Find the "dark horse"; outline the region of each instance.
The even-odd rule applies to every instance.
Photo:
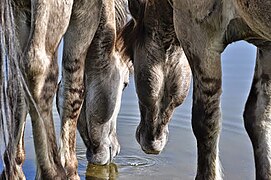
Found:
[[[142,44],[139,44],[132,49],[136,51],[133,56],[142,57],[139,59],[154,58],[151,53],[161,46],[149,46],[147,51],[141,48],[150,43],[156,37],[163,36],[168,28],[164,28],[158,33],[152,33],[146,25],[152,22],[157,31],[162,23],[155,20],[161,16],[167,17],[173,19],[175,32],[187,58],[193,74],[193,96],[192,123],[193,131],[197,140],[198,157],[196,179],[222,179],[222,175],[220,167],[218,151],[218,146],[221,123],[220,97],[222,92],[221,83],[222,85],[221,58],[221,54],[228,44],[240,40],[244,40],[258,47],[254,78],[249,96],[245,107],[244,116],[244,124],[253,146],[257,179],[271,179],[271,111],[270,107],[271,101],[271,60],[271,42],[271,1],[247,0],[168,0],[163,1],[147,0],[130,0],[129,5],[131,13],[136,23],[136,27],[140,27],[141,34],[145,39]],[[152,136],[140,136],[140,141],[148,141],[153,137],[152,133],[159,129],[158,123],[153,123],[153,117],[144,121],[146,133]],[[151,12],[145,14],[146,10],[153,5],[157,8],[160,15]],[[173,16],[168,16],[168,7],[173,10]],[[141,115],[143,120],[146,111],[141,111]],[[165,6],[166,1],[172,6]],[[156,131],[156,135],[159,136],[160,131]],[[152,82],[158,79],[151,79]],[[130,54],[134,52],[130,50]]]
[[[136,137],[143,151],[150,154],[157,154],[162,151],[168,139],[168,124],[176,107],[182,103],[187,95],[190,86],[191,76],[191,71],[185,55],[175,33],[173,23],[173,11],[167,0],[161,0],[158,2],[137,4],[137,8],[133,1],[129,1],[129,8],[133,19],[128,22],[120,34],[118,39],[119,47],[126,57],[132,60],[134,67],[134,75],[137,95],[138,95],[141,118],[140,124],[137,128]]]

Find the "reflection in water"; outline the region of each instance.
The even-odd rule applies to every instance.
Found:
[[[118,169],[116,164],[112,163],[109,163],[111,164],[100,166],[102,165],[97,165],[91,164],[89,163],[87,167],[86,174],[86,180],[113,180],[117,179],[118,173]]]
[[[117,165],[118,163],[119,168],[125,168],[127,169],[129,167],[146,167],[153,166],[157,163],[156,162],[154,158],[147,157],[131,156],[118,156],[120,157],[116,157],[115,161]]]

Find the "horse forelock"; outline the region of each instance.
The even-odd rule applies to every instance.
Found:
[[[131,18],[127,24],[123,27],[121,29],[118,34],[117,41],[117,48],[121,55],[123,59],[127,62],[132,62],[133,64],[133,51],[134,47],[144,43],[141,42],[144,38],[144,18],[146,10],[146,6],[148,2],[148,0],[137,0],[138,4],[140,5],[136,8],[139,8],[134,10],[135,11],[137,12],[138,16],[132,13],[134,7],[131,4],[129,0],[129,9],[132,20]]]
[[[132,67],[131,63],[130,58],[126,58],[128,57],[124,55],[123,50],[122,40],[119,37],[124,27],[127,23],[129,19],[127,7],[128,5],[128,1],[126,0],[115,0],[115,16],[116,26],[117,38],[115,46],[117,50],[121,57],[120,60],[128,67],[130,71],[132,71]]]
[[[159,31],[163,31],[164,34],[160,37],[163,37],[163,42],[167,49],[169,43],[178,43],[176,35],[174,30],[173,23],[173,18],[169,12],[173,10],[171,6],[171,1],[167,0],[164,0],[162,5],[160,1],[158,4],[155,0],[137,0],[138,4],[132,4],[135,2],[129,4],[129,9],[131,13],[133,19],[131,20],[123,27],[118,35],[118,39],[117,44],[118,48],[121,53],[125,58],[123,59],[130,59],[133,63],[134,49],[137,48],[144,47],[146,39],[145,36],[149,33],[146,33],[146,29],[152,26],[152,23],[154,19],[148,18],[150,12],[159,13],[164,9],[164,11],[159,18],[159,26],[161,26]],[[166,8],[164,5],[166,2]],[[153,18],[158,18],[157,16]],[[148,9],[151,8],[152,10]],[[159,33],[161,32],[156,32]]]
[[[116,25],[117,33],[121,30],[122,27],[126,24],[128,19],[128,15],[127,15],[128,13],[126,8],[128,3],[127,0],[115,0],[115,10],[116,14],[115,12]]]

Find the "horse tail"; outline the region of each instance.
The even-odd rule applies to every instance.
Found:
[[[13,14],[13,7],[12,0],[1,0],[0,3],[0,67],[0,141],[1,146],[4,145],[4,147],[0,147],[1,149],[5,148],[6,150],[4,157],[5,163],[11,165],[13,161],[14,152],[9,152],[15,145],[15,141],[14,136],[17,132],[16,131],[16,126],[18,123],[16,120],[16,115],[17,109],[21,106],[19,98],[24,96],[23,92],[24,94],[22,83],[22,75],[19,68],[19,55],[18,53],[19,45],[18,41],[16,37],[15,26]],[[2,177],[8,177],[7,171],[3,172]]]
[[[0,52],[1,56],[0,67],[1,65],[0,92],[1,117],[0,127],[1,135],[5,145],[6,146],[10,138],[9,138],[12,133],[12,126],[14,118],[14,114],[12,106],[16,105],[13,102],[14,98],[14,94],[18,87],[18,83],[16,75],[16,65],[17,52],[15,31],[13,15],[13,11],[11,3],[11,0],[2,0],[0,4],[0,16],[1,14],[0,23]]]

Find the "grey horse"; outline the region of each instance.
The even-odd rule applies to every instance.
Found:
[[[61,125],[60,154],[62,164],[68,171],[69,176],[77,176],[77,163],[75,147],[76,143],[76,126],[87,148],[86,155],[89,163],[103,165],[108,163],[120,152],[120,146],[117,139],[116,128],[117,115],[120,107],[122,91],[127,84],[129,79],[129,61],[124,61],[116,49],[116,39],[117,33],[121,27],[126,23],[125,0],[109,0],[104,1],[90,1],[74,2],[73,11],[68,29],[64,37],[64,47],[62,67],[62,79],[59,85],[57,96],[57,104],[60,116],[62,121]],[[99,8],[99,19],[92,19],[96,16],[89,12],[89,7],[96,6],[101,5]],[[93,4],[94,2],[99,4]]]
[[[119,152],[119,146],[116,135],[116,118],[119,108],[122,91],[128,81],[129,68],[127,63],[121,60],[115,47],[116,35],[117,31],[125,21],[124,6],[125,1],[120,0],[116,1],[110,0],[72,1],[44,1],[40,0],[32,1],[28,0],[18,1],[5,0],[0,2],[1,8],[1,119],[1,132],[7,145],[4,157],[5,168],[1,178],[8,179],[26,179],[22,170],[22,165],[25,159],[24,144],[23,139],[24,135],[25,119],[28,111],[31,117],[37,166],[36,179],[79,179],[77,171],[77,161],[75,151],[75,138],[77,121],[84,98],[83,114],[78,128],[88,149],[88,158],[90,162],[101,164],[106,163]],[[62,120],[61,129],[60,147],[58,150],[52,114],[53,98],[57,89],[58,68],[57,63],[57,48],[64,34],[64,53],[62,79],[58,89],[58,109]],[[7,139],[5,131],[9,133]]]
[[[26,179],[22,170],[22,165],[25,159],[24,144],[24,132],[26,115],[29,111],[31,117],[37,165],[37,171],[36,178],[41,179],[62,179],[66,178],[65,170],[61,164],[57,151],[57,147],[52,112],[53,98],[55,94],[57,86],[58,69],[56,57],[58,45],[68,26],[73,2],[72,0],[48,1],[39,0],[33,1],[27,0],[17,1],[5,0],[0,2],[1,10],[1,50],[1,111],[1,132],[3,137],[8,140],[4,156],[5,168],[2,174],[2,179]],[[5,138],[6,134],[7,131],[9,136]]]

